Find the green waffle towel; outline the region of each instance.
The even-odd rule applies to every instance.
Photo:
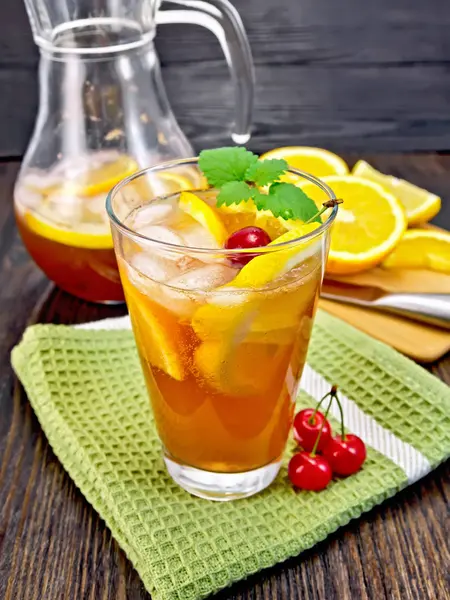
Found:
[[[154,600],[193,600],[205,597],[242,578],[298,554],[327,537],[332,532],[427,473],[450,454],[450,390],[442,382],[396,352],[325,313],[318,312],[302,385],[298,406],[311,406],[332,381],[342,389],[347,427],[368,443],[368,458],[361,472],[346,479],[336,480],[323,492],[294,492],[288,481],[285,467],[272,486],[255,497],[228,503],[215,503],[190,496],[171,481],[165,469],[133,338],[126,318],[100,323],[101,330],[39,324],[27,329],[21,342],[13,351],[11,360],[53,449],[85,497],[100,514],[128,556]],[[291,442],[286,459],[294,449]]]

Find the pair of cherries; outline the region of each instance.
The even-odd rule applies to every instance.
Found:
[[[303,450],[292,457],[288,467],[288,475],[291,482],[295,487],[306,490],[318,491],[326,488],[332,478],[333,474],[340,476],[348,476],[357,472],[363,464],[366,458],[366,448],[364,442],[357,436],[353,434],[346,434],[344,430],[343,413],[341,404],[337,394],[337,387],[333,386],[330,392],[323,397],[316,409],[308,408],[299,412],[294,419],[294,437]],[[333,401],[337,402],[341,417],[341,434],[333,437],[331,427],[328,421],[327,416]],[[317,409],[328,398],[330,399],[325,415]]]

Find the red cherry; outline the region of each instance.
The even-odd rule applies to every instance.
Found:
[[[225,244],[226,249],[256,248],[268,245],[271,241],[271,239],[267,233],[261,228],[253,226],[249,226],[236,231],[230,235]],[[243,254],[231,258],[232,262],[243,265],[247,264],[250,260],[256,256],[252,254]]]
[[[293,456],[290,461],[288,467],[288,475],[291,482],[295,487],[307,490],[318,491],[324,489],[328,484],[332,477],[332,471],[328,461],[321,456],[315,455],[304,451]]]
[[[322,451],[331,439],[331,427],[328,421],[320,411],[317,411],[313,417],[314,411],[313,407],[299,411],[294,420],[294,437],[298,443],[304,450],[311,451],[313,448],[323,423],[323,428],[317,446],[316,451]]]
[[[323,451],[323,455],[327,458],[334,473],[339,475],[346,476],[356,473],[362,466],[366,458],[366,447],[364,443],[358,436],[351,434],[347,434],[343,440],[340,434],[331,439]]]

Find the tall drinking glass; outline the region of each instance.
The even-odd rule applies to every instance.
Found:
[[[225,250],[217,238],[265,218],[273,239],[284,224],[270,215],[260,215],[248,204],[218,209],[215,202],[217,191],[207,187],[194,158],[163,164],[140,172],[120,182],[107,197],[107,209],[112,225],[114,246],[137,345],[168,472],[179,485],[194,495],[215,500],[228,500],[249,496],[267,487],[278,473],[292,422],[295,399],[305,360],[328,250],[330,228],[338,208],[330,209],[322,225],[308,234],[290,241],[253,249]],[[179,174],[191,180],[195,198],[181,191],[165,197],[151,197],[160,177],[176,179]],[[291,170],[292,176],[311,182],[321,190],[324,201],[334,199],[333,193],[324,183],[307,173]]]

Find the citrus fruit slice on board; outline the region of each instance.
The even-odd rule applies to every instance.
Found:
[[[343,203],[340,207],[335,221],[332,227],[329,257],[326,270],[331,274],[347,274],[360,272],[379,264],[393,249],[402,237],[407,225],[404,210],[398,199],[380,185],[367,180],[349,175],[324,177],[323,181],[333,190],[337,197],[343,199]],[[303,191],[320,205],[323,199],[323,192],[312,183],[307,182],[301,185]]]
[[[433,218],[439,211],[441,207],[441,199],[436,195],[407,181],[391,176],[383,174],[364,161],[360,160],[355,165],[352,171],[353,176],[361,177],[380,184],[397,197],[405,209],[408,225],[412,226],[427,222]]]
[[[423,229],[411,229],[406,232],[391,254],[383,261],[382,266],[388,268],[424,268],[450,274],[450,233],[442,231],[438,231]]]
[[[320,178],[332,175],[347,175],[349,172],[348,166],[342,158],[335,154],[327,150],[319,148],[302,146],[292,146],[290,147],[282,147],[274,149],[262,155],[259,159],[284,159],[288,163],[290,167],[304,171]],[[294,183],[299,181],[298,177],[289,173],[285,173],[279,180]]]

